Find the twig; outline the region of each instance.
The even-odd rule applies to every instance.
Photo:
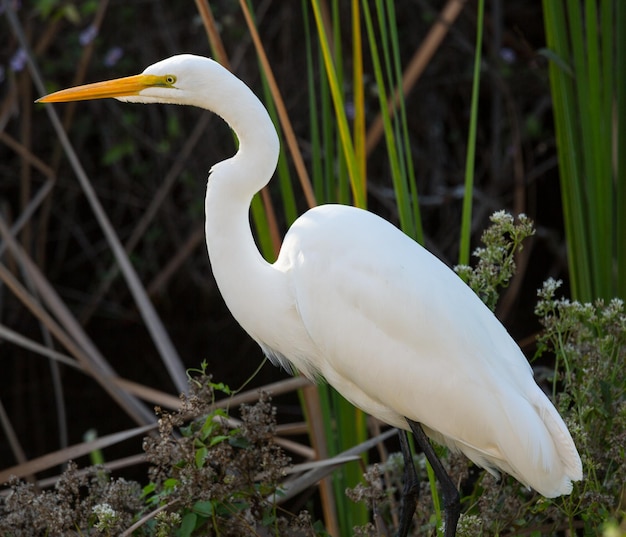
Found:
[[[132,264],[125,253],[122,245],[94,190],[53,106],[49,104],[46,109],[54,129],[97,220],[122,271],[142,317],[151,336],[176,388],[180,392],[186,391],[187,385],[185,370],[182,362],[171,341]],[[8,8],[6,13],[13,31],[23,48],[27,53],[27,61],[33,81],[37,89],[41,94],[45,93],[43,82],[22,30],[20,23],[12,9]]]
[[[100,437],[93,441],[76,444],[31,460],[25,463],[5,469],[0,472],[0,483],[5,483],[13,476],[20,478],[27,475],[31,475],[48,469],[73,459],[86,455],[95,450],[102,449],[148,432],[157,428],[157,424],[155,423]]]
[[[178,502],[179,500],[175,499],[163,505],[147,514],[140,519],[123,532],[119,537],[127,537],[131,536],[134,532],[136,530],[142,526],[147,522],[153,518],[159,513],[167,509]]]
[[[38,268],[15,241],[9,232],[4,220],[0,217],[0,233],[6,241],[11,252],[31,280],[40,296],[47,306],[65,325],[67,332],[54,320],[28,292],[4,265],[0,263],[0,277],[18,298],[46,327],[69,352],[76,357],[101,385],[125,410],[134,419],[139,423],[148,423],[155,418],[133,397],[117,388],[110,380],[116,375],[113,369],[100,353],[66,306],[41,273]]]
[[[282,97],[268,59],[245,0],[240,0],[240,4],[242,9],[260,61],[274,100],[287,143],[309,208],[317,205],[310,179],[300,152],[293,128]]]

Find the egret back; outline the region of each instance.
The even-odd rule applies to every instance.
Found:
[[[408,429],[405,416],[422,424],[432,438],[466,454],[473,461],[494,473],[501,469],[545,495],[554,496],[571,491],[571,480],[581,479],[580,460],[565,424],[533,379],[532,371],[522,352],[495,316],[447,266],[388,222],[368,212],[340,205],[326,205],[307,212],[289,230],[275,268],[284,274],[287,287],[292,290],[295,315],[300,318],[309,340],[308,361],[346,398],[365,411],[392,425]],[[274,351],[289,358],[290,350],[283,345]]]

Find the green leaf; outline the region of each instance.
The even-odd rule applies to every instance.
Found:
[[[183,518],[180,529],[179,533],[180,537],[191,537],[192,534],[196,527],[197,520],[198,516],[194,513],[187,513]]]
[[[193,512],[205,518],[210,518],[214,515],[215,511],[215,507],[213,502],[209,500],[204,501],[200,501],[196,502],[193,506]]]
[[[264,511],[262,518],[262,522],[261,522],[263,526],[267,527],[275,523],[276,519],[276,514],[272,511],[266,511],[265,513]]]
[[[164,490],[168,491],[172,490],[179,485],[180,481],[178,479],[174,478],[169,478],[164,481],[163,486]]]
[[[559,55],[554,51],[548,48],[542,48],[538,50],[538,54],[544,56],[550,61],[554,62],[561,70],[573,78],[574,74],[571,66]]]
[[[195,460],[196,468],[200,469],[204,467],[205,462],[208,456],[208,449],[205,447],[201,447],[195,451]]]
[[[210,439],[209,447],[212,447],[227,440],[231,438],[229,435],[218,435]]]
[[[156,491],[156,487],[155,483],[151,482],[143,488],[141,497],[144,498]]]
[[[472,93],[470,113],[470,123],[467,144],[465,178],[465,189],[463,203],[459,258],[459,264],[464,265],[469,264],[473,198],[474,173],[475,162],[477,127],[477,123],[482,55],[482,42],[484,19],[484,0],[478,0],[477,29],[474,62]]]
[[[179,430],[184,437],[190,437],[193,433],[193,427],[191,424],[186,426],[181,426]]]
[[[227,395],[231,395],[232,394],[232,390],[230,389],[228,385],[227,385],[222,382],[219,383],[210,383],[211,389],[212,387],[214,391],[219,391]],[[206,362],[205,365],[206,367]]]
[[[205,441],[214,431],[218,424],[214,422],[213,418],[213,414],[209,414],[206,418],[201,428],[200,433],[200,438]]]
[[[229,443],[231,446],[240,448],[245,449],[250,448],[251,444],[247,439],[240,435],[235,435],[237,436],[229,436],[228,439]]]

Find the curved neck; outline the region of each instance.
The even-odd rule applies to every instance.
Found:
[[[215,279],[225,301],[236,320],[258,341],[261,335],[252,332],[258,323],[259,313],[264,319],[263,308],[275,301],[280,288],[271,265],[263,259],[254,241],[249,222],[249,208],[253,195],[268,183],[275,169],[279,153],[279,144],[276,131],[266,110],[248,87],[233,76],[227,84],[231,92],[229,100],[231,107],[236,101],[236,107],[228,109],[228,101],[223,111],[216,107],[212,110],[222,117],[235,132],[239,141],[239,148],[235,156],[214,166],[211,171],[208,182],[205,202],[207,247]]]
[[[216,87],[208,87],[206,91],[210,94],[210,105],[208,109],[220,116],[236,134],[239,142],[239,148],[235,156],[214,166],[211,171],[211,181],[221,187],[222,178],[225,183],[224,188],[248,199],[244,201],[249,205],[253,195],[264,187],[272,177],[278,161],[280,147],[276,130],[265,108],[249,87],[220,65],[215,63],[213,67],[222,70],[220,84]],[[207,108],[205,101],[197,105]]]

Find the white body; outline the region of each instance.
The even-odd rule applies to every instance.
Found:
[[[123,100],[188,104],[206,108],[222,116],[239,136],[240,148],[234,157],[212,168],[206,196],[206,233],[209,255],[217,284],[233,316],[273,360],[294,367],[309,378],[323,377],[353,404],[390,425],[407,429],[406,417],[420,423],[431,438],[461,452],[493,473],[505,471],[549,498],[571,492],[572,481],[582,479],[581,462],[568,430],[552,404],[535,383],[529,363],[501,324],[481,301],[450,269],[388,222],[368,212],[346,206],[328,205],[312,209],[299,218],[287,233],[279,257],[273,265],[264,261],[257,249],[249,225],[249,205],[253,195],[268,182],[275,169],[279,148],[276,132],[262,104],[242,82],[212,60],[187,55],[170,58],[149,67],[143,74],[176,76],[173,86],[149,88]]]

